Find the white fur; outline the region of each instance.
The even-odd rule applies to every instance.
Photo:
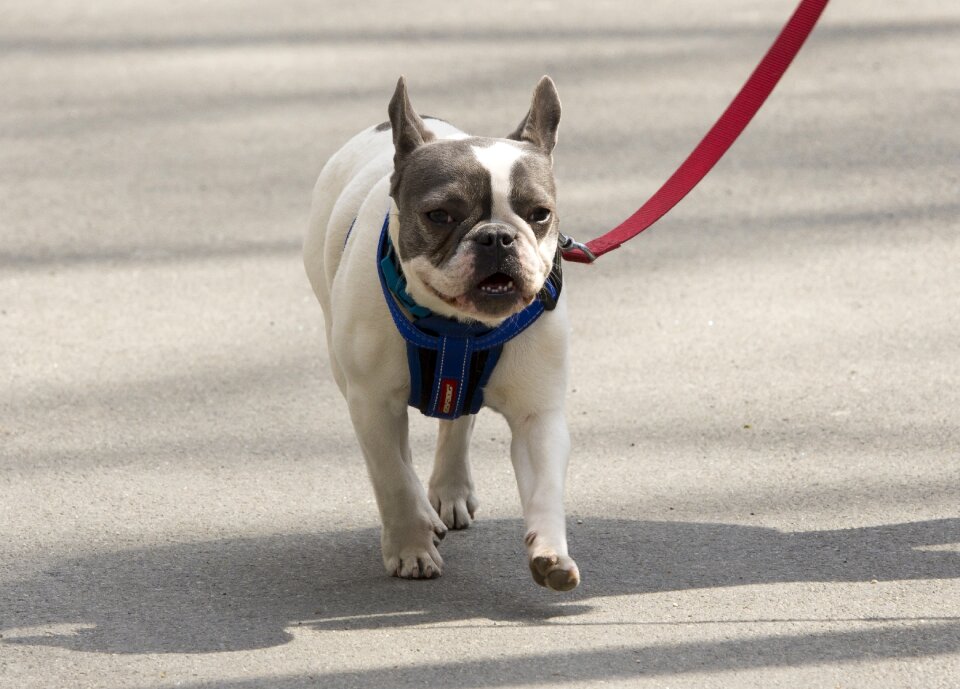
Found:
[[[492,219],[519,225],[526,225],[525,221],[514,213],[509,201],[510,189],[510,176],[513,165],[525,153],[520,147],[505,141],[497,141],[489,146],[470,146],[479,163],[490,171],[491,179],[492,201]]]
[[[477,505],[467,457],[473,417],[441,422],[434,469],[427,493],[413,470],[407,430],[409,382],[404,341],[393,323],[383,297],[376,271],[376,246],[385,214],[391,212],[390,233],[397,240],[396,208],[388,196],[393,150],[390,130],[379,132],[371,128],[355,136],[326,163],[315,188],[304,256],[306,272],[324,312],[327,342],[334,378],[345,397],[372,482],[383,526],[382,555],[387,572],[404,577],[439,576],[443,566],[436,540],[447,528],[468,526]],[[569,442],[563,410],[566,386],[568,325],[565,295],[555,308],[507,345],[484,393],[487,405],[505,416],[513,433],[511,450],[527,531],[527,551],[533,567],[550,586],[552,573],[567,581],[580,576],[567,552],[562,497]],[[515,145],[500,142],[474,151],[491,173],[495,184],[495,213],[513,213],[509,206],[509,160],[524,153]],[[437,138],[461,138],[466,135],[444,122],[428,119],[427,125]],[[436,305],[417,293],[413,295],[431,309]],[[354,227],[344,248],[345,233],[355,217]],[[530,228],[512,215],[514,226]]]

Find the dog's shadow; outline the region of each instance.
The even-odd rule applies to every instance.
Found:
[[[763,583],[960,578],[960,554],[923,547],[960,542],[960,518],[834,531],[784,532],[766,528],[725,524],[588,519],[570,526],[571,547],[582,569],[583,585],[571,594],[557,594],[537,588],[527,575],[521,543],[522,525],[518,520],[479,521],[470,531],[451,533],[440,549],[446,560],[445,576],[430,582],[402,581],[385,576],[380,565],[377,532],[371,530],[232,539],[123,551],[66,561],[36,576],[7,584],[3,595],[14,606],[2,621],[3,643],[35,644],[98,652],[129,653],[232,651],[281,645],[292,638],[286,630],[297,625],[326,629],[350,629],[464,621],[478,618],[532,622],[579,614],[590,608],[589,600],[609,596]]]

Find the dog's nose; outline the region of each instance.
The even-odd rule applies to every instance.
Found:
[[[473,240],[483,247],[507,248],[515,241],[517,234],[515,229],[502,225],[486,225],[475,230]]]

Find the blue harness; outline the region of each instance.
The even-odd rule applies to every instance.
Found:
[[[377,267],[383,294],[397,328],[407,344],[407,357],[410,376],[409,404],[428,416],[453,420],[465,414],[476,414],[483,405],[483,392],[498,361],[505,343],[518,335],[531,325],[546,311],[555,308],[562,286],[560,250],[556,254],[552,271],[536,299],[522,311],[507,318],[494,329],[480,323],[467,323],[437,315],[415,302],[406,290],[406,283],[397,254],[388,234],[389,212],[384,221],[379,241]],[[404,314],[397,302],[403,305],[413,316],[412,321]]]

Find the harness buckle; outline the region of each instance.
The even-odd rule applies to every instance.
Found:
[[[558,236],[558,246],[562,253],[567,253],[576,250],[580,251],[588,259],[588,263],[593,263],[597,257],[586,245],[559,231]]]

